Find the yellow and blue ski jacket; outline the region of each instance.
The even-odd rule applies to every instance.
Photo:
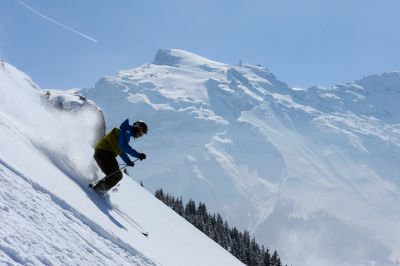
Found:
[[[126,119],[120,126],[119,128],[114,128],[107,134],[96,143],[95,149],[101,149],[111,151],[117,156],[119,155],[125,163],[131,162],[127,154],[139,159],[139,153],[129,145],[130,138],[134,136],[134,128],[129,123],[129,119]]]

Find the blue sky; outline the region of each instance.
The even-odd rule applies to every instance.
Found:
[[[0,0],[0,56],[26,73],[42,88],[91,87],[102,76],[115,74],[118,70],[132,68],[152,61],[158,48],[174,48],[183,49],[223,63],[236,64],[241,60],[245,63],[263,65],[270,69],[278,78],[291,86],[308,87],[315,85],[330,86],[342,82],[350,82],[370,74],[400,70],[400,15],[400,1],[394,0],[212,0],[191,1],[183,0],[21,0],[41,13],[98,41],[97,43],[46,20],[23,6],[16,0]]]

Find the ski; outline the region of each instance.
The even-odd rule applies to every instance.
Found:
[[[99,180],[92,183],[90,183],[89,182],[88,187],[93,189],[94,186],[96,186],[96,184],[100,182],[102,179]]]
[[[94,182],[96,183],[91,183],[87,186],[90,188],[102,199],[106,200],[107,203],[109,203],[108,200],[106,196],[107,193],[101,193],[94,190],[94,186],[99,182]],[[149,237],[149,232],[143,231],[136,227],[136,226],[132,227],[135,229],[143,235],[143,236],[148,237]],[[121,215],[121,211],[117,210],[119,209],[114,209],[115,211]],[[118,189],[119,188],[114,188],[113,190],[114,192],[114,189]]]

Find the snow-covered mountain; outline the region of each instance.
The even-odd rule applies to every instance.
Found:
[[[129,177],[123,179],[117,193],[111,192],[107,203],[87,187],[88,183],[101,176],[92,159],[92,145],[104,129],[102,115],[93,103],[74,91],[41,91],[29,77],[5,62],[0,68],[0,226],[0,265],[183,265],[243,265],[243,264],[163,204]],[[146,232],[150,232],[148,237],[142,236]],[[137,169],[145,166],[137,165]]]
[[[205,202],[212,211],[218,211],[232,224],[249,230],[264,244],[278,250],[285,263],[296,265],[395,265],[400,259],[400,105],[400,71],[367,77],[352,83],[340,84],[332,88],[313,87],[306,89],[288,87],[264,67],[249,65],[233,66],[213,61],[185,51],[172,49],[160,49],[153,62],[128,70],[120,71],[117,75],[101,78],[93,88],[83,89],[81,93],[95,102],[104,112],[107,129],[117,126],[126,118],[145,120],[149,126],[149,134],[133,143],[136,149],[149,157],[131,171],[131,175],[143,181],[146,188],[152,191],[161,188],[174,195]]]

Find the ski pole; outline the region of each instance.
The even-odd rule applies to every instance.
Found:
[[[109,177],[122,170],[127,167],[129,166],[127,165],[124,166],[120,168],[114,172],[104,177],[103,179],[105,179]]]
[[[127,165],[124,166],[120,168],[114,172],[104,177],[103,179],[105,179],[113,175],[119,171],[120,171],[126,168],[127,167],[129,166]],[[132,162],[135,162],[140,159],[137,159]]]
[[[89,184],[89,187],[95,187],[100,181],[104,180],[109,177],[113,175],[119,171],[120,171],[126,168],[127,167],[129,166],[127,165],[125,165],[114,172],[97,181],[93,183]],[[137,159],[132,162],[135,162],[140,159]]]

